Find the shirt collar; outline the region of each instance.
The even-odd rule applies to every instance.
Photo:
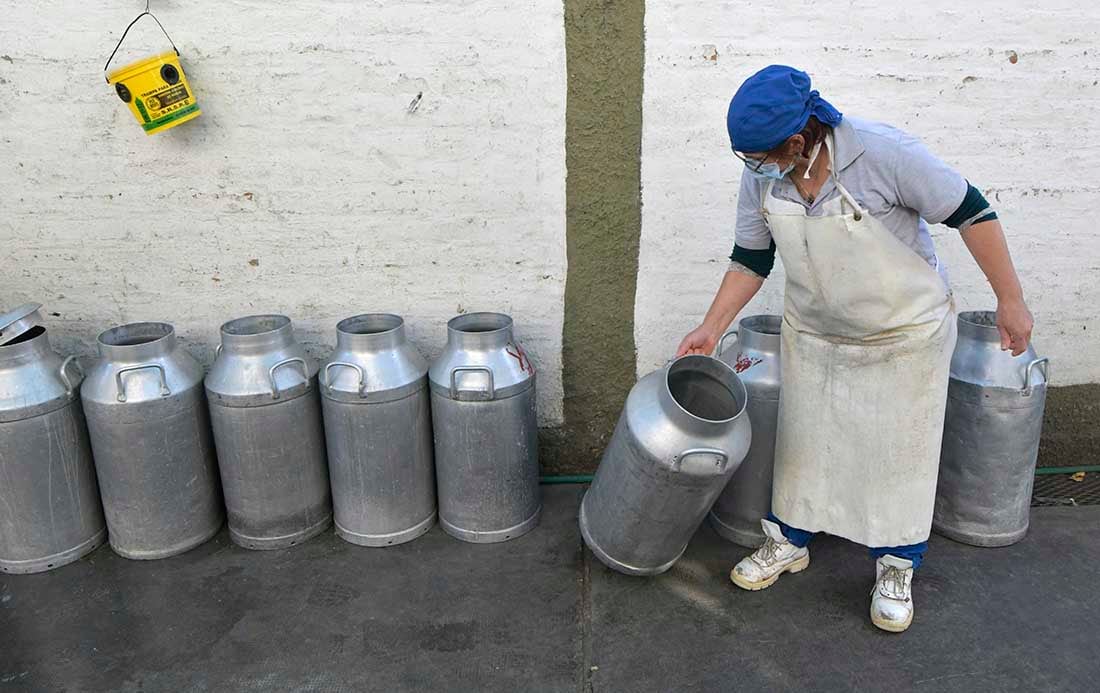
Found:
[[[834,156],[836,166],[834,170],[838,172],[842,171],[854,162],[864,151],[864,146],[861,139],[852,124],[845,117],[834,129],[834,138],[836,149]]]
[[[836,152],[829,155],[834,158],[830,163],[832,170],[838,174],[853,163],[865,150],[863,143],[854,126],[845,118],[834,128],[833,136]],[[773,185],[773,193],[775,197],[800,204],[809,209],[815,209],[837,196],[833,177],[829,175],[813,204],[809,204],[800,195],[790,177],[785,177]]]

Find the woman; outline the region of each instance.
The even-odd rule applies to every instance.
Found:
[[[784,572],[796,573],[809,567],[808,543],[816,532],[827,532],[868,546],[877,564],[870,611],[873,624],[887,631],[905,631],[913,619],[911,580],[924,555],[931,526],[951,354],[957,337],[953,300],[928,231],[928,224],[943,223],[957,229],[998,297],[997,316],[1003,349],[1024,352],[1033,326],[997,215],[979,191],[911,136],[885,124],[843,116],[811,88],[808,75],[789,66],[771,66],[748,78],[731,100],[727,120],[732,149],[744,163],[731,265],[702,324],[683,339],[677,354],[711,354],[724,331],[761,286],[779,252],[786,273],[785,306],[781,337],[782,392],[775,457],[772,515],[763,520],[765,545],[733,567],[731,581],[747,590],[770,587]]]

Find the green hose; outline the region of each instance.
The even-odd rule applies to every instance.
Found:
[[[591,483],[593,479],[593,475],[589,474],[587,475],[562,475],[540,476],[540,484],[580,484]]]
[[[1079,472],[1100,472],[1100,465],[1086,465],[1088,466],[1065,467],[1049,467],[1036,469],[1036,475],[1044,475],[1071,474]]]
[[[553,475],[540,477],[540,483],[549,485],[560,484],[582,484],[591,483],[593,479],[593,475],[589,474],[583,475]],[[1100,472],[1100,465],[1085,465],[1087,466],[1065,467],[1055,467],[1037,468],[1035,473],[1040,476],[1044,475],[1071,474],[1079,472]]]

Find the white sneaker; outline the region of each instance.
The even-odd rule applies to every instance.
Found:
[[[765,543],[753,553],[739,562],[731,571],[730,576],[732,582],[743,589],[753,591],[765,589],[774,583],[783,572],[797,573],[807,568],[809,564],[809,555],[808,548],[795,546],[783,535],[779,525],[766,519],[762,519],[762,525],[765,536]]]
[[[914,607],[911,592],[911,585],[914,571],[912,561],[886,554],[876,560],[876,583],[873,590],[870,611],[872,623],[882,630],[893,632],[903,632],[909,627],[913,619]]]

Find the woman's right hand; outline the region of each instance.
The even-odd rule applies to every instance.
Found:
[[[681,342],[677,350],[676,358],[689,354],[696,355],[711,355],[714,351],[721,336],[720,332],[713,329],[707,325],[703,324],[691,331]]]

